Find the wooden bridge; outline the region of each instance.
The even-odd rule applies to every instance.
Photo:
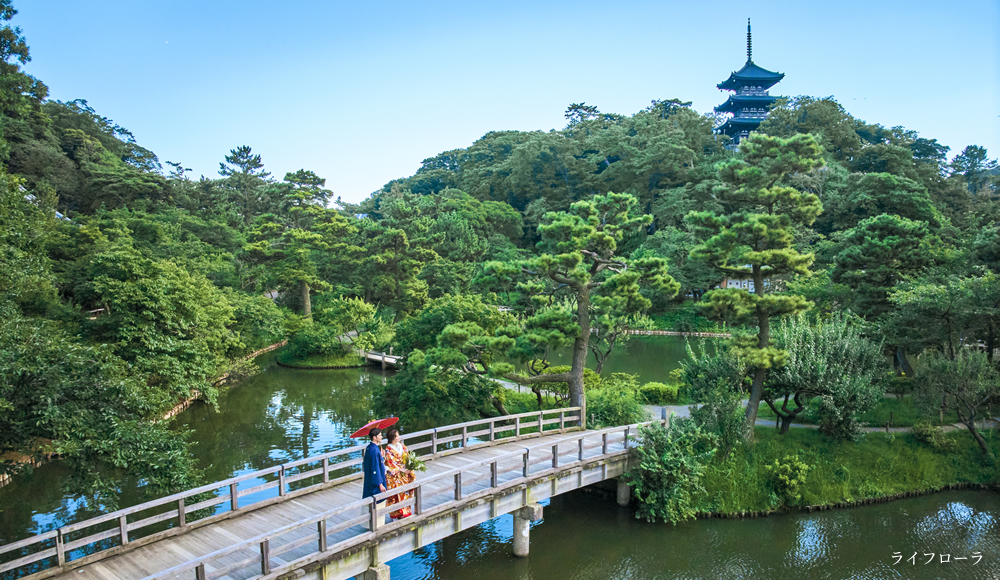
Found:
[[[541,516],[537,501],[621,475],[627,467],[629,438],[635,436],[639,424],[593,431],[581,430],[580,409],[576,407],[472,421],[409,434],[406,439],[410,451],[424,458],[429,471],[418,474],[415,482],[372,498],[361,499],[361,446],[330,452],[239,476],[106,514],[0,547],[0,573],[13,578],[71,578],[83,580],[248,579],[307,578],[338,580],[362,574],[367,579],[388,579],[387,561],[503,514],[515,513],[515,553],[527,554],[528,522]],[[413,498],[386,508],[375,504],[388,496],[412,490]],[[410,505],[413,516],[384,525],[388,512]],[[627,497],[628,488],[619,482],[619,501]]]
[[[381,363],[383,369],[389,367],[398,368],[403,357],[390,355],[383,352],[369,351],[360,351],[360,354],[369,361]]]

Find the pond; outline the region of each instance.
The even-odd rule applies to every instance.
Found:
[[[633,520],[631,512],[596,494],[577,493],[554,499],[532,537],[532,556],[524,561],[510,556],[510,517],[506,516],[392,562],[394,580],[468,577],[545,579],[774,577],[948,577],[952,569],[967,572],[964,578],[985,578],[1000,574],[997,543],[1000,506],[996,494],[949,494],[852,510],[741,521],[706,520],[677,526],[650,525]],[[328,371],[303,371],[276,366],[274,352],[256,359],[263,372],[220,395],[218,410],[198,402],[173,420],[192,431],[193,453],[207,481],[216,481],[296,459],[356,445],[347,435],[372,418],[370,396],[373,381],[383,381],[388,374],[376,367]],[[0,490],[0,545],[96,515],[84,498],[63,493],[63,485],[70,474],[63,463],[55,461],[39,467]],[[636,337],[609,359],[604,371],[639,373],[640,382],[663,381],[685,355],[683,338]],[[985,558],[978,566],[885,568],[893,551],[939,552],[948,548],[954,557],[965,555],[960,549],[978,549]],[[146,500],[134,482],[124,482],[120,499],[121,508]]]

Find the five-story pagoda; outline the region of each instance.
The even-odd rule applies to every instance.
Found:
[[[732,91],[734,92],[725,103],[714,108],[717,113],[732,113],[732,117],[716,130],[731,137],[737,142],[758,127],[767,116],[769,107],[779,98],[768,95],[768,89],[783,79],[784,74],[768,71],[752,62],[750,22],[748,18],[747,43],[747,62],[739,71],[733,72],[726,81],[717,85],[719,89]]]

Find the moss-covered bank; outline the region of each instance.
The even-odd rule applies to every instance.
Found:
[[[361,367],[368,364],[365,358],[353,353],[339,354],[315,354],[304,357],[295,357],[288,353],[283,353],[277,358],[277,363],[282,366],[299,369],[321,370],[351,368]]]
[[[998,461],[984,457],[968,432],[948,433],[957,443],[950,451],[938,450],[920,442],[911,434],[868,433],[859,442],[838,442],[810,429],[800,429],[781,435],[768,428],[757,428],[755,444],[737,449],[727,456],[714,458],[702,480],[706,491],[697,498],[696,507],[700,512],[718,515],[759,515],[791,509],[819,509],[830,506],[843,507],[873,502],[868,500],[893,499],[968,485],[1000,487],[1000,470]],[[798,498],[790,499],[782,490],[769,466],[789,455],[795,455],[809,467],[804,484],[797,490]],[[1000,433],[991,431],[984,434],[995,456],[1000,456]]]

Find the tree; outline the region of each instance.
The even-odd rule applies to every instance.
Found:
[[[548,347],[572,342],[572,364],[570,372],[529,376],[516,372],[510,364],[494,364],[493,373],[525,385],[550,382],[565,382],[569,384],[571,406],[586,407],[583,376],[591,338],[593,305],[625,315],[640,313],[652,304],[640,291],[640,285],[646,285],[655,290],[673,296],[680,286],[668,275],[665,262],[657,257],[632,261],[618,256],[615,251],[627,231],[651,223],[650,215],[633,215],[636,203],[633,195],[610,193],[572,204],[569,211],[548,213],[540,227],[539,256],[521,263],[488,262],[484,268],[488,274],[500,277],[518,273],[529,280],[520,286],[526,293],[539,295],[549,291],[563,294],[569,298],[572,309],[560,304],[538,308],[521,327],[510,326],[500,329],[489,347],[526,362],[543,355]]]
[[[932,256],[927,224],[894,215],[883,214],[862,221],[846,233],[843,240],[843,250],[835,256],[835,267],[831,276],[832,282],[845,284],[853,290],[855,295],[852,307],[855,312],[870,319],[883,315],[889,311],[888,292],[896,283],[916,274],[931,264]]]
[[[775,332],[775,345],[788,353],[784,365],[771,371],[766,380],[763,397],[768,405],[781,420],[780,433],[786,433],[798,414],[805,409],[810,399],[817,397],[821,398],[821,430],[834,437],[852,439],[860,435],[860,427],[856,417],[880,401],[885,388],[881,380],[885,359],[881,343],[870,340],[864,336],[861,324],[838,314],[828,321],[809,324],[803,315],[790,319],[782,320]],[[775,401],[783,398],[778,408]]]
[[[245,226],[249,226],[254,218],[272,209],[264,194],[271,174],[263,170],[263,165],[260,154],[252,154],[251,147],[244,145],[230,151],[229,155],[225,156],[225,163],[220,163],[219,174],[225,178],[227,185],[234,194],[234,201],[238,207]]]
[[[344,240],[357,231],[341,214],[324,206],[332,193],[322,188],[325,180],[306,170],[295,172],[286,174],[284,183],[279,187],[281,204],[285,210],[282,215],[268,214],[258,220],[251,235],[251,242],[245,248],[251,259],[257,263],[270,265],[275,278],[284,285],[297,288],[300,292],[303,317],[312,316],[311,292],[328,290],[332,287],[319,276],[315,253],[322,251],[336,254],[358,249],[348,245]]]
[[[974,424],[979,413],[988,403],[1000,400],[1000,375],[983,353],[969,352],[961,352],[953,358],[940,354],[932,353],[925,356],[923,362],[924,370],[915,377],[915,399],[927,412],[954,410],[959,419],[971,433],[984,455],[991,456],[990,449]]]
[[[965,179],[966,185],[970,192],[977,193],[985,190],[991,182],[991,174],[995,176],[998,166],[997,160],[988,158],[987,148],[975,145],[969,145],[951,161],[952,174],[962,175]]]
[[[688,213],[687,221],[705,240],[691,252],[692,258],[700,259],[730,277],[751,279],[754,284],[754,295],[737,288],[708,291],[702,299],[702,310],[711,316],[724,319],[728,317],[755,322],[758,329],[756,344],[745,340],[738,347],[755,369],[746,414],[746,431],[751,439],[768,369],[781,366],[788,355],[770,345],[770,319],[806,311],[810,305],[803,297],[789,293],[777,294],[765,281],[780,276],[808,273],[814,255],[799,253],[793,246],[795,226],[811,225],[823,209],[816,194],[803,193],[782,183],[790,174],[807,172],[824,164],[820,157],[821,149],[812,136],[800,135],[785,139],[756,134],[743,141],[740,148],[741,157],[719,165],[719,176],[726,186],[717,191],[728,216],[705,211]]]
[[[150,388],[144,376],[114,354],[109,346],[83,344],[53,321],[27,319],[6,308],[0,309],[0,448],[35,456],[44,451],[57,453],[72,466],[75,475],[70,484],[73,492],[96,493],[97,503],[114,506],[119,486],[112,475],[116,469],[145,482],[149,492],[156,493],[187,489],[198,483],[198,474],[182,435],[170,431],[165,423],[155,420],[163,405],[175,402],[162,391]],[[0,465],[0,473],[11,473],[17,466],[6,462]],[[41,440],[52,440],[48,445],[38,446]]]

